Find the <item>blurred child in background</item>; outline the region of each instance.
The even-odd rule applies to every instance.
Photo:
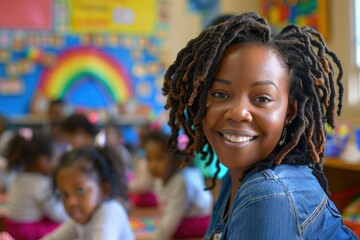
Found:
[[[148,163],[145,156],[144,142],[145,138],[149,131],[152,127],[149,125],[145,125],[138,129],[139,141],[133,158],[134,162],[133,172],[132,177],[129,182],[129,193],[130,199],[133,205],[139,207],[153,207],[157,206],[157,201],[154,189],[155,178],[151,175],[148,167]]]
[[[61,127],[62,122],[65,118],[65,111],[64,113],[65,104],[63,100],[61,99],[54,99],[50,101],[47,113],[47,118],[49,129],[48,129],[51,134],[55,140],[56,147],[56,151],[60,153],[62,153],[66,150],[68,146],[64,139],[62,134]]]
[[[168,136],[159,131],[148,133],[145,139],[145,149],[149,170],[152,175],[158,179],[155,186],[161,214],[161,218],[153,239],[160,240],[165,240],[173,238],[186,238],[203,237],[209,224],[212,205],[212,196],[210,192],[204,190],[205,186],[203,177],[198,169],[193,167],[186,167],[178,169],[182,159],[171,153],[168,147]]]
[[[8,119],[4,116],[0,114],[0,192],[5,192],[6,190],[7,180],[7,176],[6,169],[7,161],[4,157],[4,152],[7,145],[11,138],[13,137],[14,133],[9,128],[9,123]]]
[[[96,137],[99,133],[99,129],[97,125],[89,120],[85,115],[79,113],[75,113],[66,118],[62,123],[62,133],[67,142],[70,144],[71,148],[78,148],[86,146],[95,146],[100,144],[96,141]],[[127,192],[124,192],[120,198],[123,205],[127,210],[130,206]],[[119,158],[116,158],[121,162],[117,163],[122,166],[126,166],[126,161],[130,161],[125,159],[125,154],[121,153]],[[103,146],[113,145],[115,143],[108,144],[106,139],[99,145]],[[123,181],[120,178],[119,181]],[[126,167],[123,168],[126,169]]]
[[[77,148],[65,153],[62,157],[59,165],[54,174],[54,189],[57,190],[71,219],[63,224],[56,230],[43,239],[52,240],[84,239],[89,240],[93,239],[120,240],[134,240],[134,235],[130,227],[127,214],[123,206],[116,200],[118,196],[122,196],[126,192],[125,171],[124,166],[118,164],[123,162],[118,154],[118,152],[109,146],[98,148],[91,146]]]
[[[61,125],[62,134],[65,140],[70,144],[72,148],[75,148],[88,145],[94,145],[95,137],[99,131],[95,123],[90,122],[88,118],[84,114],[75,113],[65,118]]]
[[[10,140],[13,136],[14,135],[13,131],[10,130],[9,125],[9,121],[6,116],[0,115],[0,155],[3,155],[5,150],[6,146]]]
[[[117,149],[120,155],[124,162],[126,171],[127,173],[132,171],[133,167],[133,162],[131,154],[129,150],[125,146],[124,141],[120,127],[117,126],[115,122],[111,120],[105,124],[103,128],[97,136],[96,139],[96,145],[102,146],[104,145],[108,145],[112,146],[116,149]]]
[[[58,163],[58,158],[54,153],[54,140],[50,135],[43,133],[33,133],[31,129],[20,129],[19,133],[14,136],[10,141],[5,151],[5,156],[8,161],[7,170],[17,172],[14,178],[11,182],[7,194],[5,219],[4,220],[5,230],[17,240],[32,240],[38,239],[58,226],[63,221],[68,219],[62,204],[52,195],[51,186],[51,176],[55,167]]]

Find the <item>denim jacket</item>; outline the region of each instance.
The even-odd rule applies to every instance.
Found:
[[[333,240],[350,239],[358,239],[354,233],[343,224],[341,216],[334,204],[323,190],[318,181],[308,166],[300,165],[292,165],[283,164],[258,172],[249,172],[245,177],[242,184],[237,192],[227,218],[224,216],[227,203],[230,196],[231,186],[231,181],[229,173],[223,177],[222,188],[219,197],[214,206],[214,210],[209,228],[205,237],[206,240],[241,240],[278,239],[282,240],[319,239]]]

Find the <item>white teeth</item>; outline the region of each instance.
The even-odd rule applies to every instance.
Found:
[[[222,135],[229,141],[239,143],[245,142],[249,141],[253,139],[253,137],[245,136],[236,137],[236,136],[225,134]]]

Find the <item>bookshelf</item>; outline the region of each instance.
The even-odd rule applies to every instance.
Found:
[[[356,163],[347,162],[339,158],[325,158],[324,171],[329,183],[329,188],[330,192],[335,193],[342,192],[346,190],[354,188],[360,186],[360,161]]]

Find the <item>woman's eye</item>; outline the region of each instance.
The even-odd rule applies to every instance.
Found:
[[[262,97],[258,97],[257,96],[256,101],[262,103],[267,103],[273,101],[270,97],[264,96],[260,96]]]
[[[84,194],[86,190],[83,188],[77,188],[75,192],[76,194],[76,195],[80,196]]]
[[[228,96],[226,93],[222,92],[215,92],[211,94],[216,98],[227,98]]]

